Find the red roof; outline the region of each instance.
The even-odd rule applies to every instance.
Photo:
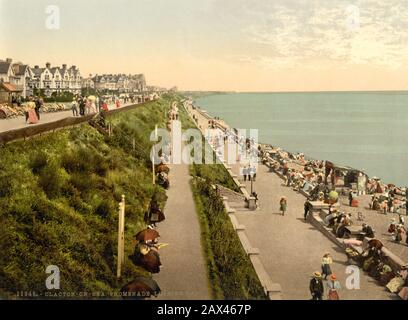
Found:
[[[19,89],[14,85],[10,83],[1,83],[0,86],[2,88],[6,91],[9,92],[20,92],[24,90],[20,89]]]

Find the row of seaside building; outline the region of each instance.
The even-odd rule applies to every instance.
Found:
[[[37,66],[31,67],[20,62],[14,62],[9,58],[4,60],[0,60],[0,102],[7,102],[12,95],[19,95],[25,98],[34,94],[35,91],[41,90],[45,96],[50,96],[55,92],[59,94],[65,92],[70,92],[74,94],[80,94],[82,88],[93,89],[121,93],[133,93],[151,91],[160,91],[160,88],[146,86],[145,76],[141,74],[128,75],[124,74],[114,74],[90,75],[86,78],[83,78],[78,67],[74,65],[70,66],[63,64],[60,66],[53,66],[47,62],[44,67]]]

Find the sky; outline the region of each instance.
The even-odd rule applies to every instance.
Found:
[[[181,90],[251,91],[311,91],[408,90],[408,0],[164,0],[0,0],[0,59],[10,58],[32,65],[44,65],[47,61],[54,65],[68,64],[78,66],[83,76],[105,73],[145,73],[148,84],[168,87],[176,86]],[[55,28],[56,11],[48,6],[59,9],[59,27]]]

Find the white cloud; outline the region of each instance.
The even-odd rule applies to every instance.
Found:
[[[348,1],[318,1],[298,2],[290,1],[284,2],[276,1],[263,4],[259,1],[247,0],[243,10],[247,23],[241,28],[242,34],[246,40],[255,45],[259,46],[259,52],[248,54],[247,61],[273,67],[303,65],[316,60],[320,61],[319,65],[323,67],[327,63],[337,62],[345,64],[367,64],[392,68],[397,68],[407,61],[408,53],[408,0],[392,0],[385,2],[378,0],[363,0],[352,3]]]

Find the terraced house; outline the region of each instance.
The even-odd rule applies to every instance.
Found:
[[[60,93],[67,91],[76,94],[80,94],[82,79],[79,69],[75,66],[67,67],[66,63],[61,66],[51,67],[51,63],[46,63],[45,67],[41,68],[37,65],[33,68],[31,68],[27,65],[20,62],[13,63],[12,58],[8,58],[5,60],[0,60],[0,83],[5,83],[7,88],[13,90],[13,94],[18,94],[25,98],[26,97],[33,94],[35,89],[42,90],[46,96],[50,96],[53,92]]]
[[[79,70],[76,66],[72,66],[68,68],[66,64],[63,64],[62,67],[51,67],[51,63],[46,63],[45,68],[40,68],[37,64],[32,70],[34,76],[30,80],[29,86],[32,90],[36,89],[43,90],[45,95],[50,96],[53,92],[59,93],[66,92],[70,92],[76,94],[81,94],[81,88],[82,78]]]
[[[130,92],[142,92],[146,91],[146,83],[145,76],[142,74],[131,75],[121,74],[104,74],[102,75],[96,75],[84,80],[83,84],[87,87],[94,88],[101,91],[107,91],[123,93]]]
[[[6,84],[6,88],[14,91],[14,93],[19,94],[24,97],[25,97],[33,93],[28,84],[33,77],[33,73],[28,65],[26,65],[20,62],[13,63],[13,61],[10,57],[5,60],[0,60],[0,83]]]

